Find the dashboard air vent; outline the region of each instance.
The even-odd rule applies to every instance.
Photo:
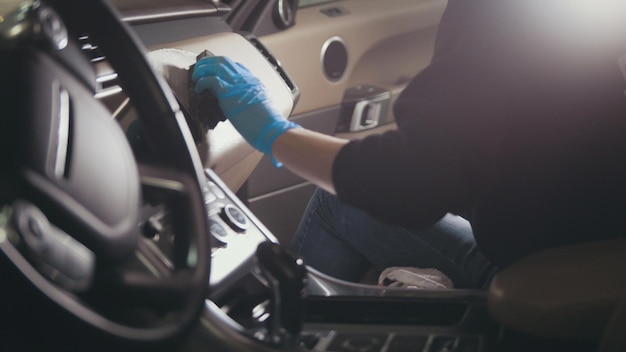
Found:
[[[299,98],[300,93],[299,89],[292,79],[289,76],[280,63],[263,45],[256,37],[251,36],[247,38],[257,49],[273,67],[283,80],[292,93],[294,100],[294,106]]]
[[[92,64],[96,75],[96,98],[102,98],[119,93],[123,90],[119,86],[117,73],[111,67],[102,51],[89,35],[83,35],[78,38],[79,45],[83,53]]]

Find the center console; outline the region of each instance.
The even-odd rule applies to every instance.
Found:
[[[255,350],[375,351],[388,352],[412,351],[437,352],[452,351],[475,352],[492,350],[500,327],[487,314],[485,292],[469,290],[421,290],[380,287],[337,280],[306,266],[301,259],[293,257],[282,248],[268,230],[226,186],[212,170],[206,170],[207,181],[204,191],[211,226],[212,252],[212,267],[203,326],[196,331],[195,341],[202,341],[202,337],[214,339],[215,335],[206,330],[208,326],[227,326],[222,343],[238,341],[239,345],[228,347]]]

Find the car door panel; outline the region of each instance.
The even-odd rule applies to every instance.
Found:
[[[421,1],[411,0],[388,0],[383,3],[375,0],[345,0],[329,4],[302,8],[298,12],[295,26],[287,30],[266,36],[260,38],[264,45],[275,55],[297,83],[301,91],[301,98],[294,111],[294,115],[340,104],[344,91],[351,86],[364,83],[381,85],[390,89],[403,84],[427,64],[432,54],[432,45],[437,25],[445,7],[446,1],[434,0]],[[348,62],[345,74],[339,81],[330,81],[323,74],[320,59],[321,52],[325,42],[332,37],[341,37],[348,51]],[[331,17],[320,11],[334,7],[345,8],[346,15]]]

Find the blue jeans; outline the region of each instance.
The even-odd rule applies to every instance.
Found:
[[[479,250],[474,240],[470,224],[464,218],[449,214],[428,229],[412,230],[386,224],[378,221],[361,210],[342,204],[337,197],[319,189],[314,194],[298,227],[291,249],[295,254],[302,257],[308,265],[324,273],[343,280],[358,282],[371,268],[381,271],[387,267],[402,266],[438,269],[452,280],[455,288],[486,288],[497,269]]]

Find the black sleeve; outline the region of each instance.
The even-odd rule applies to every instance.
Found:
[[[483,53],[487,28],[480,15],[480,8],[467,7],[468,0],[457,1],[451,0],[448,5],[439,29],[435,53],[431,64],[413,79],[396,102],[393,110],[399,129],[349,142],[339,153],[333,166],[333,181],[339,197],[342,201],[360,208],[383,221],[409,227],[424,227],[433,224],[448,212],[465,213],[489,172],[489,155],[493,141],[492,133],[499,123],[485,119],[493,117],[500,104],[490,104],[497,89],[494,81],[501,80],[500,74],[487,70],[490,60],[476,54],[476,50]],[[500,103],[505,104],[506,97]]]

